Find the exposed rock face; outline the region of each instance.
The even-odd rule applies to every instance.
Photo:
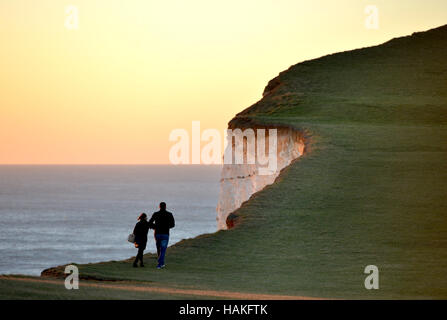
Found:
[[[302,155],[304,152],[305,143],[300,132],[291,128],[281,127],[277,129],[277,164],[276,169],[272,174],[266,175],[260,174],[260,167],[265,167],[258,164],[224,164],[221,175],[219,199],[217,209],[217,221],[218,229],[228,229],[227,220],[228,215],[237,209],[255,193],[261,190],[266,186],[273,183],[283,168],[287,166],[295,159]],[[234,148],[234,144],[228,143],[227,148]],[[244,148],[244,160],[247,152],[246,148]]]

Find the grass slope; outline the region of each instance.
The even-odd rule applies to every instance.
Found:
[[[307,154],[283,171],[277,182],[255,195],[235,213],[241,221],[234,229],[181,242],[168,250],[167,268],[161,271],[150,268],[132,269],[128,261],[80,265],[80,275],[102,278],[156,282],[165,286],[340,298],[447,298],[447,221],[447,25],[439,28],[392,40],[379,46],[335,54],[295,65],[270,82],[262,100],[239,114],[230,123],[232,127],[253,124],[290,126],[307,132],[310,142]],[[364,267],[371,264],[378,266],[380,271],[380,289],[369,291],[364,288]]]

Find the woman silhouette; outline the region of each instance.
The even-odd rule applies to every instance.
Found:
[[[140,261],[140,267],[144,267],[143,258],[143,253],[146,247],[147,241],[147,236],[149,228],[149,224],[147,221],[147,216],[145,213],[141,213],[135,226],[133,233],[135,236],[135,246],[138,250],[138,252],[134,262],[133,263],[133,267],[138,267],[137,263]]]

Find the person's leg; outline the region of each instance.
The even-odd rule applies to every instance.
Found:
[[[155,235],[156,244],[157,250],[157,263],[158,261],[157,268],[160,265],[159,262],[161,250],[161,245],[162,239],[161,235]]]
[[[133,267],[137,267],[138,266],[137,264],[140,259],[140,257],[141,251],[139,247],[138,250],[137,254],[133,263]]]
[[[139,250],[138,254],[139,256],[140,263],[140,267],[144,267],[143,259],[143,255],[144,253],[145,247],[140,247]]]
[[[157,257],[161,256],[160,255],[160,240],[156,237],[158,236],[154,236],[155,238],[157,253]]]
[[[169,239],[169,235],[161,235],[159,236],[160,244],[160,253],[158,261],[158,265],[159,267],[163,267],[165,264],[165,256],[168,245]]]

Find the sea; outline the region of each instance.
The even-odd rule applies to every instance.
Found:
[[[178,166],[170,165],[0,165],[0,274],[15,274],[38,275],[46,268],[71,263],[87,263],[126,259],[136,254],[136,249],[126,239],[132,231],[140,213],[144,212],[149,216],[158,209],[159,202],[163,201],[167,203],[167,210],[173,213],[177,224],[171,231],[170,246],[181,240],[216,231],[216,208],[218,197],[221,166],[189,165]],[[150,231],[146,252],[155,252],[154,240]]]

